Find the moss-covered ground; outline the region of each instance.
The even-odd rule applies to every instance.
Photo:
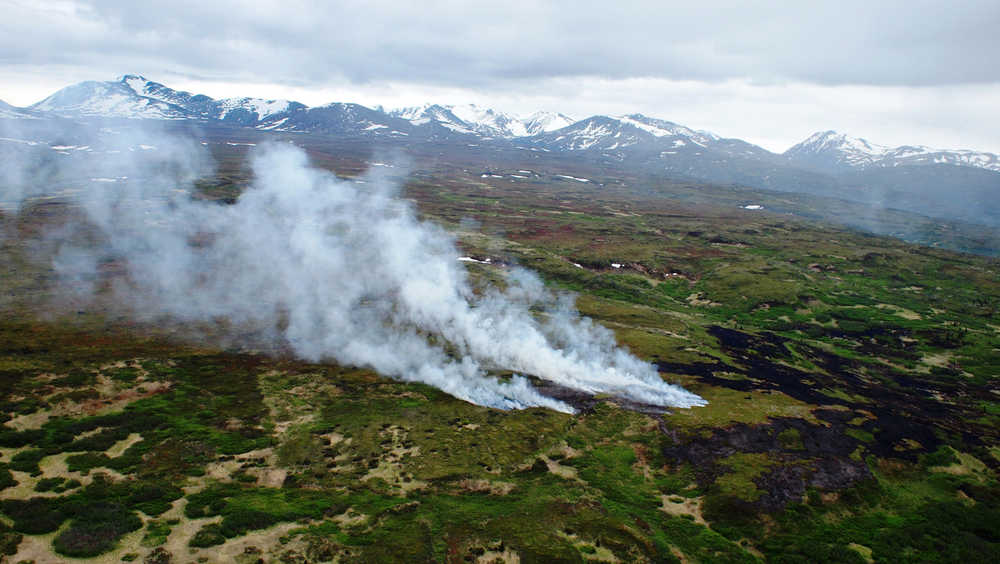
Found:
[[[72,212],[54,204],[29,206],[20,216],[2,215],[0,353],[0,558],[10,562],[94,558],[98,561],[439,562],[1000,562],[1000,387],[1000,263],[993,259],[924,247],[730,205],[735,193],[727,188],[643,183],[585,171],[592,185],[554,181],[558,163],[511,166],[536,171],[529,182],[489,179],[419,154],[406,191],[425,215],[454,231],[465,253],[495,261],[467,266],[477,285],[501,280],[506,263],[534,268],[555,289],[577,293],[579,310],[614,330],[621,344],[660,367],[661,374],[710,400],[706,407],[655,415],[633,412],[598,397],[574,416],[543,410],[503,411],[470,405],[424,385],[395,382],[361,369],[222,348],[203,327],[198,340],[182,339],[171,321],[135,323],[125,312],[99,299],[82,307],[54,297],[50,269],[31,242],[40,225]],[[203,186],[207,198],[231,199],[245,180],[239,153],[223,153],[219,179]],[[364,156],[316,145],[315,160],[350,176],[362,170]]]

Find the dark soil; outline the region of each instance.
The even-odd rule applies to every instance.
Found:
[[[704,383],[741,391],[760,390],[777,390],[794,398],[817,406],[838,405],[872,414],[876,418],[857,427],[874,435],[876,441],[866,446],[871,453],[881,457],[899,458],[914,461],[922,453],[933,451],[943,444],[942,433],[952,436],[971,448],[996,444],[1000,436],[998,430],[971,422],[978,415],[974,409],[975,401],[988,399],[988,392],[960,380],[920,379],[900,373],[885,365],[845,358],[795,341],[795,348],[828,373],[804,371],[778,362],[778,360],[794,361],[786,345],[790,339],[768,332],[754,334],[713,325],[708,332],[718,340],[723,351],[737,362],[736,367],[718,361],[687,364],[658,362],[659,371],[697,376]],[[855,401],[823,394],[823,390],[841,390],[853,397],[865,398],[869,401]],[[736,380],[716,376],[716,372],[737,372],[748,379]],[[920,444],[908,443],[907,448],[899,448],[905,438]]]

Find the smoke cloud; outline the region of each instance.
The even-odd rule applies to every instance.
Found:
[[[230,326],[288,346],[300,358],[368,367],[395,379],[427,383],[468,402],[507,409],[540,406],[571,413],[573,407],[537,392],[526,377],[496,378],[497,370],[526,374],[586,393],[605,393],[652,405],[683,407],[705,404],[700,397],[663,381],[652,366],[617,346],[611,331],[574,312],[571,298],[550,292],[533,272],[516,268],[506,270],[506,288],[474,293],[452,237],[439,226],[419,219],[412,204],[398,197],[398,185],[371,171],[360,184],[310,166],[305,152],[289,144],[262,145],[251,152],[253,184],[230,206],[193,198],[192,182],[211,172],[211,161],[196,142],[159,135],[155,145],[143,145],[123,135],[97,155],[92,147],[54,164],[29,163],[34,170],[4,177],[3,200],[16,203],[43,188],[33,184],[43,168],[47,189],[76,177],[78,189],[62,192],[82,209],[103,243],[95,247],[62,241],[52,265],[64,280],[80,283],[93,277],[101,260],[117,259],[127,266],[128,282],[119,299],[130,299],[134,310],[193,324],[223,320]]]

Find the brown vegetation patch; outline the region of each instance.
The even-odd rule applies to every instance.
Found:
[[[463,479],[457,484],[461,491],[473,493],[483,493],[491,495],[504,496],[509,494],[516,486],[514,483],[508,482],[484,480],[485,479]]]
[[[687,515],[693,517],[694,522],[708,527],[708,525],[703,516],[702,510],[703,498],[699,497],[695,498],[684,498],[680,496],[670,495],[662,495],[660,510],[670,515],[677,516]]]

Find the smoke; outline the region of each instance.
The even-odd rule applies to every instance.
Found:
[[[212,170],[203,148],[191,142],[160,135],[153,149],[120,135],[116,147],[75,161],[70,171],[46,168],[46,181],[71,176],[88,178],[85,189],[63,193],[82,208],[103,243],[99,246],[62,243],[52,264],[66,281],[92,280],[100,261],[119,260],[127,266],[129,283],[119,294],[145,315],[165,315],[186,325],[223,320],[232,328],[251,328],[258,338],[285,343],[298,356],[313,361],[332,359],[344,364],[370,367],[388,377],[429,384],[465,401],[501,408],[545,407],[572,413],[570,405],[538,393],[524,376],[497,378],[497,370],[526,374],[586,393],[605,393],[655,405],[685,407],[705,404],[700,397],[663,382],[654,368],[616,345],[612,332],[575,313],[570,298],[550,293],[534,273],[521,269],[507,270],[506,288],[474,293],[451,236],[437,225],[418,219],[412,204],[398,197],[396,184],[371,171],[361,184],[310,166],[304,151],[287,144],[273,144],[252,150],[253,184],[230,206],[193,198],[192,183]],[[16,200],[38,188],[10,187],[6,179],[3,200]]]

